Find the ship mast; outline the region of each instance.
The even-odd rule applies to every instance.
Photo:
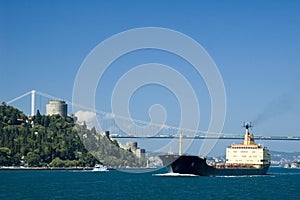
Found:
[[[183,155],[182,154],[182,134],[180,131],[179,140],[179,156]]]

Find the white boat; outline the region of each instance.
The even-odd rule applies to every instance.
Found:
[[[105,171],[109,171],[106,166],[105,166],[101,164],[96,164],[93,169],[92,171],[98,171],[102,172]]]

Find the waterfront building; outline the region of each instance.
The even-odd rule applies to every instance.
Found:
[[[127,142],[124,146],[122,143],[118,142],[120,147],[126,150],[130,151],[136,156],[140,158],[145,158],[145,156],[146,150],[144,149],[140,149],[142,148],[138,147],[138,143],[136,142],[131,141]]]
[[[145,149],[137,148],[134,153],[135,153],[136,156],[140,158],[145,158]]]

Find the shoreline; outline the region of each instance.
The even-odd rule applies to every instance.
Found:
[[[0,166],[0,170],[50,170],[48,171],[55,170],[63,170],[67,171],[71,170],[88,171],[92,171],[94,167],[32,167],[14,166]],[[138,168],[134,167],[132,168],[108,168],[109,171],[113,170],[128,171],[142,171],[140,170],[147,171],[151,171],[157,169],[161,169],[159,168]]]

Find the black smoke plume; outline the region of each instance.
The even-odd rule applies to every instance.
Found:
[[[282,95],[276,99],[274,99],[271,103],[267,105],[263,111],[253,120],[253,122],[256,126],[264,123],[272,119],[281,115],[285,115],[286,114],[294,109],[296,105],[296,101],[293,95],[283,94],[285,95]]]

